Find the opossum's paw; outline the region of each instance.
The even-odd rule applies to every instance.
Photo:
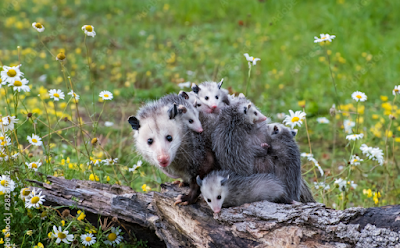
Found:
[[[190,202],[190,197],[187,195],[180,195],[174,199],[176,200],[174,204],[175,205],[188,205],[192,202]]]
[[[179,180],[175,180],[177,181],[172,182],[172,186],[173,185],[181,184],[181,181]]]
[[[293,200],[292,203],[294,205],[300,205],[303,203]]]
[[[188,183],[182,182],[179,180],[177,180],[171,183],[174,185],[178,185],[179,188],[180,186],[180,188],[188,185],[186,184]]]
[[[268,149],[270,146],[266,143],[261,143],[261,147],[266,148],[264,149]]]

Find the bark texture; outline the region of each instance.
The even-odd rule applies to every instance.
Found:
[[[42,189],[47,201],[55,204],[67,206],[75,206],[87,212],[105,217],[116,217],[122,222],[130,226],[133,232],[148,233],[142,237],[149,238],[149,246],[154,247],[284,247],[320,247],[324,248],[333,247],[400,247],[400,205],[375,208],[350,208],[342,211],[326,208],[323,204],[315,203],[292,205],[277,204],[268,202],[257,202],[236,207],[222,209],[220,215],[214,217],[212,212],[201,197],[196,204],[185,206],[174,206],[175,197],[183,193],[187,193],[190,188],[180,188],[176,185],[162,184],[162,192],[136,193],[129,187],[117,185],[111,185],[88,181],[72,180],[49,176],[50,184],[34,181]],[[155,233],[159,239],[153,238]]]

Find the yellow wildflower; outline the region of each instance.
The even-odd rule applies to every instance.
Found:
[[[44,245],[40,242],[35,246],[33,247],[35,248],[44,248]]]
[[[65,221],[63,219],[61,222],[62,226],[65,226]]]
[[[151,188],[145,184],[142,185],[142,190],[145,192],[149,191],[150,189],[151,191]]]
[[[388,99],[388,97],[386,96],[381,95],[380,98],[382,101],[386,102]]]
[[[77,220],[82,221],[84,220],[86,216],[84,212],[80,211],[78,211],[79,215],[77,218]]]
[[[298,105],[301,107],[304,107],[306,103],[306,101],[304,100],[300,101],[298,101]]]

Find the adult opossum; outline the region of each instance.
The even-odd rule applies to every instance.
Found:
[[[216,213],[220,212],[221,207],[229,207],[243,205],[241,204],[265,200],[278,203],[292,203],[292,201],[287,195],[284,187],[281,181],[272,174],[255,174],[248,176],[241,176],[231,171],[225,170],[223,171],[213,171],[206,176],[202,181],[199,176],[197,178],[197,182],[200,187],[204,199],[213,211]]]
[[[184,195],[175,203],[189,204],[195,202],[200,193],[200,189],[196,182],[196,177],[198,174],[202,178],[210,171],[212,170],[214,165],[213,156],[206,151],[204,142],[203,135],[192,130],[180,120],[176,118],[178,114],[177,104],[173,104],[171,108],[161,100],[149,103],[139,110],[136,116],[129,117],[128,121],[135,131],[135,143],[137,151],[142,155],[144,159],[164,172],[164,173],[173,178],[180,178],[191,187],[188,195]]]

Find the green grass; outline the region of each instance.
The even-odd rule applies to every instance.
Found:
[[[388,114],[399,117],[398,100],[393,102],[392,90],[399,82],[400,59],[398,55],[400,35],[397,28],[400,18],[394,10],[399,9],[400,2],[392,1],[246,1],[92,1],[6,0],[0,2],[1,28],[0,62],[4,65],[16,65],[20,63],[31,88],[31,93],[20,93],[17,112],[19,121],[17,132],[18,141],[25,150],[21,151],[13,134],[10,152],[20,151],[24,155],[14,162],[1,162],[0,174],[10,171],[11,177],[18,185],[15,192],[30,184],[22,179],[45,180],[45,174],[88,180],[91,174],[96,174],[102,183],[121,183],[141,192],[144,183],[153,190],[158,190],[160,183],[172,180],[146,163],[134,173],[128,171],[140,158],[134,150],[131,127],[125,120],[145,102],[179,90],[178,83],[189,81],[197,83],[224,78],[224,85],[233,93],[245,92],[248,68],[243,52],[262,59],[252,68],[248,96],[260,110],[274,121],[280,121],[275,114],[282,112],[288,114],[288,110],[302,110],[298,102],[304,100],[312,151],[324,171],[324,176],[320,176],[317,167],[303,159],[303,173],[317,200],[329,206],[341,209],[353,206],[371,207],[398,203],[400,192],[398,158],[400,129],[398,119],[389,121]],[[16,200],[15,210],[24,220],[13,221],[11,237],[13,243],[22,244],[22,237],[18,234],[29,229],[35,230],[32,237],[25,236],[25,248],[42,241],[48,248],[46,228],[61,224],[61,218],[54,212],[51,218],[40,222],[36,216],[42,211],[33,209],[30,218],[20,199]],[[70,121],[57,123],[51,101],[43,96],[48,89],[60,89],[66,94],[69,90],[68,74],[75,90],[81,98],[78,104],[79,113],[85,123],[83,129],[88,133],[83,135],[78,125],[76,109],[71,109],[75,104],[66,100],[57,102],[55,106],[59,118],[66,116]],[[368,100],[358,106],[363,106],[358,127],[366,136],[354,146],[346,140],[341,124],[344,119],[356,120],[356,103],[350,95],[357,90],[367,93]],[[10,87],[4,86],[0,90],[0,114],[15,114],[15,101]],[[358,148],[363,144],[383,149],[386,162],[382,167],[367,159]],[[52,131],[63,129],[59,136],[55,133],[43,139],[44,147],[28,147],[26,136],[35,132],[42,137],[48,134],[49,117]],[[88,156],[101,159],[119,157],[118,165],[110,166],[87,167]],[[86,38],[91,63],[89,71],[82,25],[94,25],[97,36]],[[305,124],[299,128],[297,139],[302,152],[310,152]],[[341,192],[333,182],[340,177],[357,184],[357,188]],[[321,33],[337,35],[331,44],[322,46],[312,41]],[[329,116],[329,110],[335,102],[335,96],[345,112],[344,118]],[[103,90],[114,92],[114,100],[103,103],[98,101],[98,94]],[[67,57],[64,76],[61,65],[50,53],[56,55],[63,50]],[[36,174],[25,166],[25,162],[39,161],[44,162]],[[364,160],[359,166],[348,166],[350,155],[356,153]],[[312,182],[324,182],[331,187],[326,191],[316,190]],[[40,34],[30,26],[34,22],[40,22],[47,28]],[[372,196],[362,192],[369,189],[382,195],[375,204]],[[337,88],[336,97],[326,53],[330,54],[331,67]],[[330,124],[317,124],[316,117],[328,117]],[[386,144],[385,132],[390,125],[391,132]],[[109,128],[103,124],[109,120],[115,124]],[[99,142],[93,146],[90,141],[96,137]],[[27,112],[33,112],[32,118],[26,119]],[[61,159],[70,159],[71,167]],[[73,225],[84,225],[75,219]],[[41,75],[46,75],[46,80],[38,80]],[[48,107],[48,118],[43,103]],[[17,46],[21,47],[19,58]],[[52,161],[46,162],[48,155]],[[43,100],[36,96],[40,93]]]

